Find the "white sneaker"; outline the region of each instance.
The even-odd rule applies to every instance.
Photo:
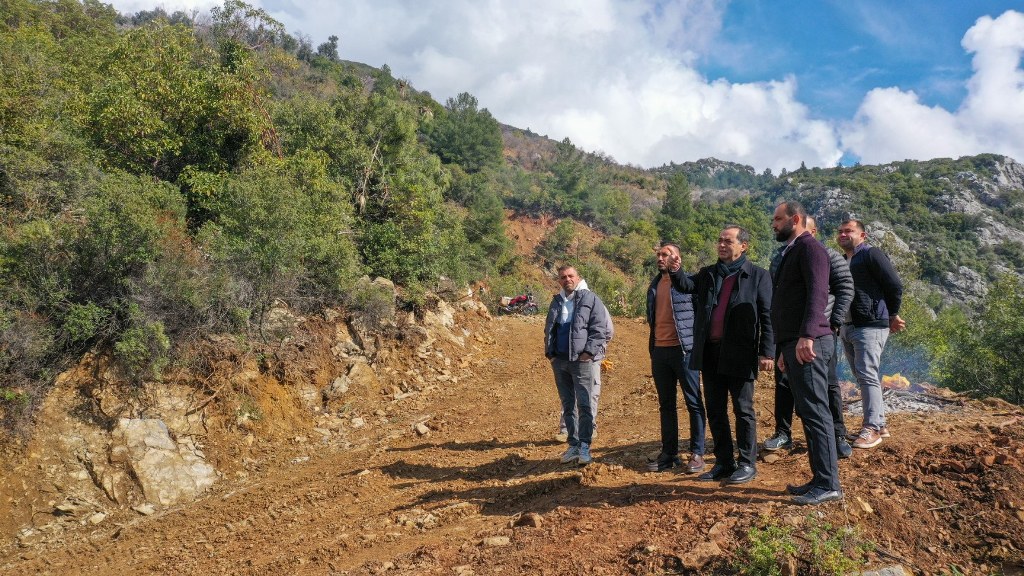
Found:
[[[554,436],[555,440],[559,442],[566,442],[568,439],[568,435],[567,430],[562,429]]]
[[[580,456],[580,448],[577,446],[571,446],[562,454],[560,459],[561,463],[566,464],[579,460]]]
[[[590,448],[589,444],[581,443],[578,452],[578,464],[583,465],[587,465],[592,461],[592,457],[590,452]]]

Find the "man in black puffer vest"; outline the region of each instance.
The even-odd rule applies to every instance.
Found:
[[[679,256],[679,246],[666,242],[657,250],[657,266],[660,273],[652,279],[647,292],[647,320],[651,330],[649,348],[653,378],[658,396],[662,447],[661,452],[648,466],[649,471],[661,472],[682,465],[679,455],[677,396],[677,383],[681,387],[689,417],[690,446],[691,456],[685,469],[690,473],[700,472],[704,467],[704,460],[706,415],[701,395],[699,372],[689,365],[693,345],[694,310],[691,295],[682,293],[672,288],[670,262]]]

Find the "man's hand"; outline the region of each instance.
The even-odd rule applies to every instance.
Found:
[[[890,320],[890,332],[894,334],[900,332],[904,330],[906,326],[906,322],[898,315],[894,315]]]
[[[798,364],[804,364],[812,361],[817,357],[813,347],[814,341],[809,338],[802,337],[798,341],[795,350]]]
[[[786,366],[784,358],[781,354],[777,360],[777,366],[780,372],[785,373],[786,371]]]
[[[773,370],[774,366],[774,359],[763,356],[759,358],[759,371],[769,371]]]
[[[673,252],[668,261],[671,273],[678,271],[681,266],[681,259],[680,254]]]
[[[589,362],[593,360],[593,356],[590,353],[584,352],[578,355],[578,361],[585,362]]]

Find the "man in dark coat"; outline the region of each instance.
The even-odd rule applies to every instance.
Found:
[[[694,338],[691,366],[701,371],[709,427],[714,441],[715,465],[697,479],[706,481],[724,480],[735,485],[748,482],[756,476],[756,422],[753,405],[753,386],[758,370],[772,370],[774,358],[774,342],[770,311],[771,285],[768,271],[751,263],[746,256],[750,237],[748,231],[737,225],[727,225],[720,233],[717,244],[718,262],[702,269],[692,277],[679,270],[672,273],[673,285],[679,291],[693,294],[695,311]],[[728,415],[728,403],[731,395],[736,423],[736,447],[739,453],[738,462],[734,454],[734,446]],[[673,266],[679,266],[677,257]]]
[[[786,374],[808,445],[808,455],[813,476],[807,484],[786,486],[797,504],[818,504],[842,498],[838,470],[838,458],[833,420],[829,405],[827,389],[827,366],[835,350],[834,338],[826,311],[829,283],[829,258],[824,246],[806,230],[806,212],[799,202],[781,203],[774,212],[772,226],[778,240],[789,244],[782,256],[774,281],[771,315],[778,346],[778,368]]]
[[[826,247],[830,262],[828,302],[825,313],[829,320],[834,342],[833,351],[838,347],[838,336],[854,296],[854,282],[845,258],[836,250]],[[792,447],[792,423],[794,408],[794,401],[787,376],[776,369],[775,404],[774,410],[775,420],[775,434],[763,442],[763,448],[768,451]],[[829,407],[832,414],[839,458],[850,458],[853,449],[847,439],[847,431],[843,417],[843,407],[842,396],[837,373],[837,362],[840,354],[834,353],[828,364],[828,385]],[[783,254],[790,245],[788,243],[781,246],[773,257],[769,270],[774,281]],[[813,237],[817,238],[817,228],[813,216],[806,215],[807,229]]]

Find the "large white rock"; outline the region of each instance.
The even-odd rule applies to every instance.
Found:
[[[206,462],[199,451],[189,442],[177,443],[171,438],[167,426],[159,419],[135,419],[121,418],[112,436],[112,452],[120,451],[119,445],[127,449],[127,462],[141,486],[148,502],[166,506],[192,500],[199,496],[215,483],[218,477],[215,468]]]

